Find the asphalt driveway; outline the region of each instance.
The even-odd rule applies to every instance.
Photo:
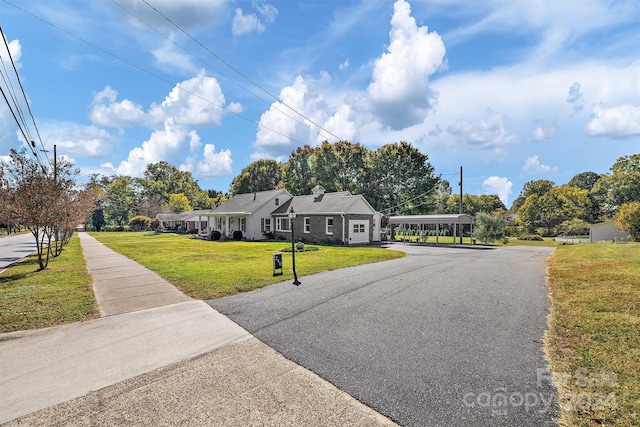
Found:
[[[542,344],[549,304],[545,282],[545,260],[552,250],[548,248],[498,248],[494,249],[402,246],[409,254],[406,258],[303,277],[298,288],[286,282],[249,293],[208,301],[211,306],[232,319],[256,337],[293,361],[313,371],[362,402],[402,425],[417,426],[505,425],[534,426],[554,425],[557,410],[554,400],[555,394],[542,352]]]

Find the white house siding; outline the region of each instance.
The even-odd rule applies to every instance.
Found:
[[[285,203],[291,198],[286,192],[283,192],[278,195],[279,203],[278,207],[275,204],[275,198],[273,198],[267,203],[252,213],[247,219],[247,231],[246,236],[247,240],[257,240],[264,239],[262,224],[263,220],[267,218],[271,218],[271,213],[277,209],[277,208]],[[275,226],[274,220],[272,218],[272,231],[274,230]]]

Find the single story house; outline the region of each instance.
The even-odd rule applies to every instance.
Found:
[[[196,230],[207,230],[207,222],[206,218],[201,218],[199,210],[190,211],[181,213],[160,213],[155,216],[159,220],[162,227],[167,230],[176,230],[179,227],[184,225],[185,231]]]
[[[277,209],[293,197],[287,190],[281,189],[235,195],[224,203],[211,210],[200,211],[199,215],[207,219],[208,227],[205,232],[209,234],[216,229],[224,236],[231,237],[236,230],[241,231],[245,240],[260,240],[265,238],[266,233],[271,232],[273,228],[272,221],[272,212]]]
[[[626,232],[621,231],[617,229],[612,221],[602,222],[603,223],[594,224],[590,226],[589,237],[590,243],[594,243],[602,241],[607,241],[611,242],[613,241],[624,242],[628,242],[628,236]]]
[[[292,209],[296,215],[293,226],[296,240],[301,239],[307,242],[317,242],[330,241],[335,243],[352,245],[357,244],[369,244],[380,239],[381,214],[377,213],[362,195],[354,195],[349,192],[327,192],[322,186],[318,185],[312,189],[312,195],[294,196],[272,212],[273,221],[272,225],[274,234],[291,240],[291,226],[289,214]]]

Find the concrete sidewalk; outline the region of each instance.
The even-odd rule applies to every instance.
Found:
[[[79,233],[89,270],[94,277],[94,290],[102,312],[107,317],[46,329],[0,334],[0,423],[12,425],[119,425],[314,426],[360,426],[395,425],[390,421],[311,372],[295,364],[253,337],[245,330],[201,301],[192,300],[152,272],[110,250],[85,233]]]

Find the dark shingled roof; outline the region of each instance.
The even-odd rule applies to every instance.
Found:
[[[273,212],[273,215],[284,215],[288,213],[291,205],[297,214],[342,214],[349,211],[352,206],[360,200],[364,200],[368,204],[362,195],[352,195],[349,191],[342,192],[325,193],[316,198],[312,195],[296,196],[286,203],[281,206]]]
[[[282,189],[278,190],[274,190],[257,192],[253,193],[237,194],[224,203],[207,213],[219,214],[232,213],[240,213],[249,214],[254,212],[268,202],[279,195],[282,195],[283,199],[285,198],[291,197],[287,190]],[[280,202],[284,204],[284,199]]]

